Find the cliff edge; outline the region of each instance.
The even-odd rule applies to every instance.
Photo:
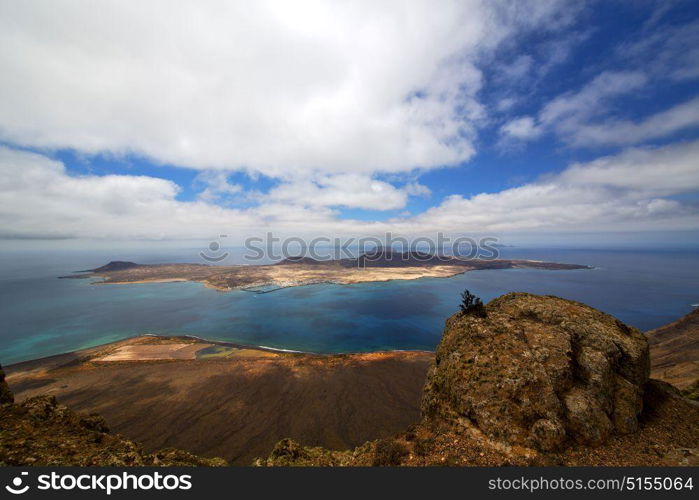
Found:
[[[643,388],[649,377],[650,368],[648,343],[640,332],[589,306],[554,297],[542,297],[525,294],[508,294],[488,304],[486,317],[462,314],[452,316],[447,322],[444,334],[437,350],[435,363],[429,373],[423,399],[423,417],[453,419],[466,418],[491,439],[546,451],[560,450],[570,441],[596,445],[605,442],[612,433],[627,434],[638,430],[638,417],[642,409]]]
[[[279,443],[268,458],[256,461],[259,465],[696,465],[699,445],[699,409],[670,385],[649,379],[650,363],[648,342],[641,332],[604,313],[583,304],[550,296],[510,293],[488,303],[483,314],[459,313],[449,317],[424,389],[420,422],[394,438],[367,443],[353,450],[341,452],[305,447],[287,439]]]

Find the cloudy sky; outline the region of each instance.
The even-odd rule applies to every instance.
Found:
[[[507,243],[532,239],[580,242],[580,234],[601,241],[688,239],[699,244],[699,5],[692,1],[435,1],[125,1],[0,0],[0,238],[5,240],[88,239],[107,241],[208,239],[224,233],[237,238],[269,231],[290,235],[434,234],[437,230],[453,234],[498,235]]]

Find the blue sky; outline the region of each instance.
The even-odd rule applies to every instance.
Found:
[[[283,2],[264,2],[252,9],[241,3],[197,2],[136,7],[108,1],[102,11],[81,2],[57,1],[56,19],[38,2],[0,3],[0,131],[0,237],[7,239],[62,238],[114,240],[198,239],[222,233],[244,236],[264,229],[296,234],[364,234],[390,231],[411,236],[442,231],[455,234],[495,234],[514,242],[542,235],[559,242],[576,234],[592,234],[616,242],[645,233],[656,242],[682,232],[691,241],[699,225],[699,11],[695,1],[633,2],[454,2],[362,3],[302,2],[292,9]]]

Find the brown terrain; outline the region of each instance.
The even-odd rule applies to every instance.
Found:
[[[98,438],[115,448],[115,459],[110,451],[84,452],[79,442],[65,463],[123,463],[126,457],[135,464],[165,463],[169,460],[213,465],[220,456],[235,464],[254,464],[262,466],[471,465],[699,465],[699,403],[686,398],[670,384],[649,378],[652,363],[647,339],[641,332],[584,304],[553,297],[517,293],[503,296],[485,305],[485,314],[459,313],[448,319],[437,353],[398,352],[329,356],[274,352],[183,337],[140,337],[78,352],[7,367],[8,381],[20,404],[11,405],[11,419],[0,419],[0,463],[60,463],[61,416],[52,431],[50,453],[36,430],[35,407],[61,408],[47,411],[52,414],[67,412],[61,403],[85,412],[97,412],[105,417],[71,417],[70,444],[84,439],[85,430],[75,431],[74,426],[100,427],[105,425],[124,435]],[[132,440],[141,441],[145,451],[131,452]],[[89,436],[88,445],[99,450],[101,445]],[[18,437],[17,427],[32,438]]]
[[[67,278],[83,278],[100,277],[103,283],[119,284],[132,283],[194,281],[203,283],[207,286],[222,291],[237,289],[279,288],[320,283],[350,284],[354,283],[435,277],[449,277],[473,270],[517,268],[530,268],[554,270],[587,269],[588,266],[524,260],[483,260],[431,255],[417,252],[403,253],[382,251],[351,259],[321,261],[310,258],[287,259],[272,265],[213,266],[201,264],[168,264],[146,265],[120,261],[113,261],[99,268],[62,277]]]
[[[29,465],[44,466],[226,466],[226,462],[219,458],[208,459],[195,456],[185,451],[170,448],[148,453],[139,445],[119,435],[111,435],[104,419],[97,414],[79,414],[58,403],[55,397],[45,395],[27,399],[18,404],[14,404],[14,397],[5,380],[4,372],[0,366],[0,466],[25,466]]]
[[[699,465],[699,408],[696,402],[682,397],[678,390],[665,382],[649,379],[650,363],[648,343],[642,333],[589,306],[558,298],[515,293],[490,301],[484,315],[462,312],[449,318],[425,385],[420,420],[402,433],[341,452],[306,446],[290,440],[281,441],[267,458],[256,461],[259,466],[313,465],[330,466],[401,465],[413,466],[438,465],[500,466],[507,465],[611,465],[616,466]]]
[[[651,351],[651,376],[669,383],[688,393],[693,393],[696,399],[699,388],[699,309],[695,309],[690,313],[676,321],[647,333]]]
[[[5,367],[9,384],[19,401],[39,395],[51,395],[74,410],[99,413],[113,430],[143,444],[147,451],[176,447],[207,457],[222,457],[234,464],[249,465],[255,457],[266,455],[280,439],[290,437],[308,444],[340,449],[356,446],[366,441],[394,434],[418,419],[421,393],[427,369],[434,354],[425,352],[393,352],[329,356],[287,353],[210,343],[186,337],[167,338],[144,336],[69,354]]]

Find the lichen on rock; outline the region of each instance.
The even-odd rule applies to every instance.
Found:
[[[555,297],[510,293],[488,303],[486,317],[457,314],[448,319],[442,340],[437,350],[435,363],[429,373],[422,404],[423,416],[443,419],[466,418],[493,440],[548,451],[559,450],[571,442],[594,445],[603,444],[611,435],[635,432],[638,427],[638,416],[642,409],[643,386],[649,377],[649,354],[647,341],[641,333],[610,316],[583,304]]]

